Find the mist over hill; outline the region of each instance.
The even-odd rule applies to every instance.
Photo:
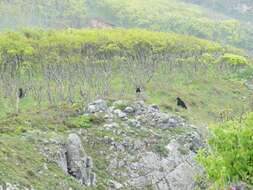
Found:
[[[214,11],[220,12],[229,16],[248,22],[253,22],[253,1],[251,0],[240,0],[242,1],[234,0],[185,0],[183,1],[188,2],[203,6]]]

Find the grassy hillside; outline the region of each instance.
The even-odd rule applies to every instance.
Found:
[[[172,31],[178,33],[192,35],[199,37],[233,45],[239,47],[252,50],[252,26],[243,24],[236,20],[226,18],[221,15],[218,16],[218,19],[208,12],[207,10],[200,7],[172,0],[168,1],[164,0],[154,1],[149,0],[147,1],[138,1],[134,0],[128,1],[118,0],[120,1],[110,0],[96,1],[96,0],[89,3],[93,10],[100,13],[102,18],[106,18],[120,26],[149,28],[153,30],[168,31]]]
[[[121,0],[86,0],[58,1],[47,0],[42,2],[40,1],[31,3],[29,0],[22,1],[18,0],[2,1],[0,4],[0,16],[1,14],[0,28],[13,27],[35,26],[57,28],[76,27],[78,28],[87,26],[91,18],[98,18],[110,22],[120,27],[137,27],[160,31],[172,31],[178,33],[191,35],[206,39],[212,40],[242,48],[249,50],[253,49],[252,45],[253,43],[252,25],[242,23],[221,14],[213,14],[206,8],[199,6],[174,0],[160,0],[156,1],[146,0],[131,0],[127,1]]]
[[[244,86],[243,81],[249,77],[251,70],[250,62],[241,50],[192,37],[169,33],[150,32],[145,30],[126,30],[122,29],[94,30],[72,30],[26,30],[19,32],[11,32],[1,33],[0,44],[1,59],[0,70],[1,74],[0,83],[1,92],[0,105],[1,116],[19,109],[24,110],[51,105],[56,105],[67,102],[71,104],[95,99],[101,97],[111,99],[122,97],[129,99],[136,99],[135,90],[138,86],[142,88],[142,98],[148,102],[160,104],[163,109],[174,112],[178,112],[194,122],[205,122],[221,120],[220,114],[224,112],[229,118],[251,109],[250,91]],[[175,99],[179,95],[188,103],[190,112],[177,109]],[[19,102],[16,98],[19,87],[25,89],[27,96]]]

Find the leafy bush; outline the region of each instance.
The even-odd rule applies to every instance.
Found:
[[[236,55],[227,53],[225,54],[220,58],[220,62],[223,62],[234,65],[244,65],[248,64],[247,59],[245,57],[238,55]]]
[[[225,53],[236,54],[242,54],[240,50],[230,47],[223,47],[219,44],[187,36],[174,34],[175,33],[150,32],[146,30],[135,29],[129,30],[120,29],[110,30],[93,30],[89,29],[85,30],[77,30],[73,29],[65,30],[55,30],[27,29],[20,32],[0,33],[0,65],[2,64],[20,68],[20,66],[27,66],[27,63],[32,63],[33,65],[41,63],[45,64],[52,63],[72,63],[81,62],[87,58],[87,56],[94,57],[98,59],[108,58],[117,56],[126,57],[147,54],[163,55],[170,54],[176,57],[191,57],[195,56],[200,57],[204,52],[211,56],[221,55]]]
[[[89,128],[91,127],[91,123],[90,119],[91,120],[89,116],[85,116],[84,115],[76,117],[71,117],[66,120],[68,121],[65,121],[65,125],[66,125],[71,128]]]
[[[230,121],[223,124],[212,126],[210,127],[211,131],[211,136],[209,140],[209,144],[211,149],[207,155],[204,150],[200,151],[198,157],[198,161],[203,165],[206,170],[208,179],[216,185],[220,187],[224,186],[228,183],[232,182],[241,181],[245,182],[249,184],[253,184],[253,113],[249,113],[242,121]]]
[[[99,125],[105,122],[104,115],[101,113],[98,113],[90,115],[90,121],[92,124]]]

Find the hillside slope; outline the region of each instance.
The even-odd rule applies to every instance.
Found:
[[[203,6],[208,8],[214,11],[220,12],[222,13],[238,19],[244,21],[253,23],[253,1],[251,0],[244,0],[240,1],[236,0],[185,0],[183,1],[188,2]]]
[[[36,114],[32,112],[23,113],[15,116],[11,115],[4,120],[0,121],[0,188],[8,186],[9,188],[23,190],[33,189],[38,190],[60,190],[64,189],[85,190],[114,190],[121,189],[130,190],[134,189],[155,190],[168,190],[171,186],[175,190],[182,190],[193,189],[199,185],[196,177],[201,170],[193,158],[199,148],[203,146],[202,137],[197,133],[195,128],[180,117],[167,113],[162,113],[156,105],[145,105],[142,101],[133,102],[121,101],[109,102],[98,100],[86,106],[77,108],[69,107],[56,107],[45,110],[37,110]]]
[[[222,14],[214,14],[207,9],[199,6],[174,0],[160,0],[156,1],[132,0],[127,1],[121,0],[88,0],[54,1],[50,0],[34,2],[27,0],[23,1],[17,0],[1,1],[0,6],[0,16],[1,14],[0,28],[34,26],[56,28],[79,27],[85,27],[89,25],[89,21],[94,18],[98,18],[111,23],[119,27],[137,27],[160,31],[171,31],[182,34],[193,35],[202,38],[217,41],[221,43],[229,44],[252,51],[253,40],[253,28],[251,24],[246,24],[237,20],[228,17]]]
[[[141,97],[148,102],[160,104],[163,109],[179,113],[193,121],[209,122],[225,119],[220,117],[220,112],[229,112],[226,116],[232,117],[237,116],[241,113],[251,109],[251,91],[243,83],[250,75],[252,70],[250,62],[241,50],[192,37],[169,33],[152,32],[143,30],[108,29],[106,30],[70,30],[25,30],[18,32],[6,32],[0,34],[0,49],[1,55],[0,70],[1,74],[0,83],[0,117],[18,109],[22,111],[33,108],[68,103],[72,104],[76,102],[92,100],[96,97],[102,97],[113,98],[124,97],[128,99],[136,99],[135,91],[138,86],[142,88]],[[176,96],[183,98],[189,106],[189,111],[180,110],[176,107]],[[19,101],[16,99],[18,89],[22,87],[26,92],[26,96]]]

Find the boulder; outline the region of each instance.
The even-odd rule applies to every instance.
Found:
[[[124,110],[125,113],[130,114],[134,113],[135,109],[134,111],[134,108],[130,107],[126,107]]]
[[[120,183],[116,181],[112,180],[109,181],[109,186],[110,190],[118,190],[123,188],[123,185]]]
[[[87,106],[85,109],[85,113],[92,113],[101,112],[105,112],[108,108],[107,104],[105,100],[98,100],[96,101],[95,101]]]
[[[126,118],[127,116],[127,114],[123,112],[119,109],[115,109],[117,110],[114,110],[114,113],[120,118]]]
[[[91,186],[95,185],[95,175],[92,171],[92,159],[85,154],[80,138],[75,134],[70,134],[67,139],[66,148],[66,149],[67,169],[69,174],[79,181],[82,184],[87,186]]]

